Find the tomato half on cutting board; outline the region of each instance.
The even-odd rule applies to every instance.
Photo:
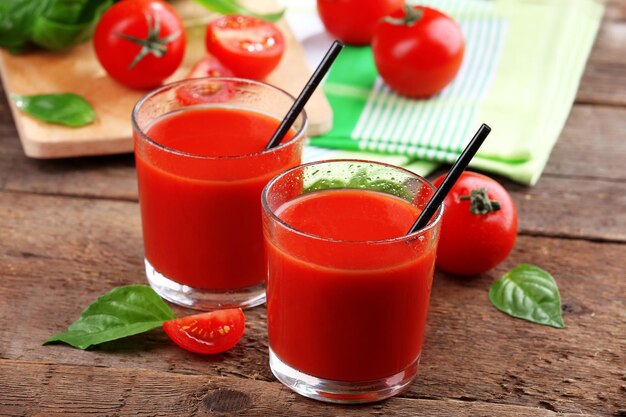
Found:
[[[259,80],[264,78],[277,67],[284,53],[285,43],[283,35],[277,27],[271,23],[262,19],[250,16],[238,15],[225,15],[213,21],[208,24],[205,38],[207,51],[212,54],[238,77],[249,78]]]
[[[206,354],[221,353],[235,346],[243,335],[245,327],[245,316],[240,308],[220,310],[188,316],[164,322],[163,328],[172,341],[182,348],[195,353]]]

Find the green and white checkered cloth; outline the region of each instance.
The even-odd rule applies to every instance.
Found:
[[[313,138],[304,158],[310,160],[329,156],[320,147],[344,150],[332,153],[332,157],[357,157],[380,160],[408,167],[424,174],[441,162],[450,163],[456,159],[482,122],[489,124],[493,131],[473,161],[472,166],[508,177],[519,182],[532,185],[538,180],[571,109],[585,64],[602,16],[603,5],[594,0],[424,0],[419,3],[439,9],[453,17],[459,24],[465,36],[466,48],[463,64],[455,80],[438,95],[426,100],[410,100],[394,94],[377,75],[369,48],[347,47],[342,53],[328,75],[324,88],[334,112],[333,130],[323,136]]]

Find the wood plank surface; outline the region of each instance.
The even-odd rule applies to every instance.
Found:
[[[587,65],[577,95],[577,102],[596,104],[626,105],[626,91],[622,86],[626,85],[626,55],[624,51],[624,39],[626,35],[626,22],[622,15],[617,15],[621,19],[616,21],[605,19],[599,30],[596,41],[591,51]],[[607,13],[619,13],[611,8]],[[626,5],[622,3],[622,7],[626,10]]]
[[[85,367],[27,363],[18,361],[3,361],[0,365],[0,386],[5,385],[9,388],[0,393],[0,400],[5,406],[0,412],[0,416],[35,415],[71,415],[80,414],[118,416],[128,415],[139,416],[171,415],[218,416],[234,415],[245,416],[280,416],[291,417],[295,415],[336,416],[391,415],[401,417],[422,414],[444,417],[492,416],[547,417],[557,416],[554,412],[536,407],[526,407],[465,401],[393,398],[382,404],[370,406],[347,406],[325,405],[298,396],[278,383],[254,382],[217,377],[180,375],[151,370],[139,370],[99,368],[97,374]],[[281,405],[280,409],[276,407],[278,401]]]
[[[521,235],[511,256],[494,270],[475,278],[459,278],[437,272],[432,294],[425,345],[418,380],[404,396],[410,398],[489,402],[513,405],[530,405],[560,412],[611,413],[626,410],[624,368],[626,361],[626,280],[617,279],[626,269],[624,245],[526,236]],[[4,302],[0,304],[0,358],[19,361],[88,366],[145,369],[174,373],[219,376],[267,381],[274,380],[268,367],[265,307],[247,311],[248,327],[241,343],[225,354],[207,357],[191,354],[172,345],[162,331],[157,330],[87,351],[79,351],[63,345],[41,346],[39,342],[69,325],[95,297],[118,285],[144,282],[139,212],[135,202],[96,200],[2,192],[0,196],[0,237],[0,267],[4,276],[0,289]],[[487,294],[490,283],[513,266],[522,262],[532,262],[552,272],[559,285],[564,305],[565,330],[559,330],[527,323],[501,314],[490,305]],[[27,336],[15,337],[14,323],[29,323]],[[178,308],[180,314],[190,314]]]

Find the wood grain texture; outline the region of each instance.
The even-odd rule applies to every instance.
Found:
[[[587,65],[581,81],[576,101],[582,103],[618,105],[622,106],[626,105],[626,55],[623,50],[626,42],[626,22],[620,14],[618,21],[606,19],[601,26],[595,43],[591,51]],[[616,8],[607,10],[607,13],[617,14]],[[626,4],[622,3],[622,7],[626,10]]]
[[[116,82],[108,76],[97,60],[91,42],[85,42],[66,52],[40,52],[14,56],[3,50],[0,51],[0,70],[7,92],[22,95],[73,92],[86,98],[93,105],[98,117],[93,124],[79,128],[73,128],[45,123],[24,114],[10,104],[26,155],[35,158],[44,158],[125,153],[133,152],[130,117],[133,106],[147,91],[132,90]],[[285,53],[279,65],[265,80],[297,96],[306,83],[312,72],[307,63],[303,48],[295,38],[284,19],[277,23],[285,37]],[[187,40],[184,60],[180,67],[166,82],[181,80],[205,54],[204,32],[207,22],[217,16],[208,13],[205,9],[189,0],[176,2],[182,21],[192,22],[192,26],[187,28]],[[309,120],[309,134],[314,135],[328,131],[332,124],[332,110],[322,90],[318,88],[305,107]],[[276,8],[274,0],[255,1],[255,8]]]
[[[554,411],[600,415],[626,411],[626,375],[626,280],[619,279],[625,270],[624,245],[526,236],[521,235],[511,256],[495,270],[474,278],[458,278],[438,272],[433,289],[424,351],[418,379],[403,397],[419,399],[448,399],[538,407]],[[103,368],[128,368],[185,374],[229,377],[234,379],[274,381],[268,367],[265,307],[247,311],[247,329],[241,343],[227,353],[204,358],[184,351],[170,344],[162,331],[158,330],[86,351],[75,350],[63,345],[41,346],[41,341],[64,328],[78,317],[81,310],[97,296],[118,285],[144,282],[138,206],[132,202],[79,199],[2,192],[0,196],[0,269],[3,279],[0,289],[0,359],[38,363],[95,366],[94,376]],[[560,330],[532,324],[503,315],[489,304],[487,296],[489,283],[520,262],[532,262],[553,273],[562,294],[566,329]],[[29,332],[15,332],[15,323],[26,325]],[[155,381],[162,391],[168,392],[168,385]],[[178,314],[190,314],[177,308]],[[254,392],[253,384],[246,391]]]
[[[347,406],[325,405],[298,396],[278,383],[239,380],[208,375],[180,375],[151,370],[99,368],[97,374],[85,367],[27,363],[19,361],[1,361],[0,366],[0,386],[9,387],[0,393],[1,416],[32,415],[68,415],[149,416],[164,415],[225,416],[229,415],[248,416],[281,416],[290,417],[295,415],[336,416],[407,416],[424,415],[446,417],[492,416],[547,417],[557,416],[554,412],[539,408],[462,401],[395,398],[374,406]]]

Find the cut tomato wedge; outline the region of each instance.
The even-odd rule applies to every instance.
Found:
[[[204,80],[180,87],[176,92],[179,103],[186,106],[200,104],[226,102],[231,95],[232,91],[232,85],[228,82],[212,82],[209,80]],[[212,77],[231,77],[235,75],[216,58],[210,54],[207,55],[193,67],[185,79],[190,79]]]
[[[240,15],[225,15],[213,21],[208,24],[206,34],[206,45],[207,51],[216,57],[237,76],[245,78],[250,78],[259,80],[264,78],[277,67],[280,61],[284,51],[285,42],[282,34],[278,28],[271,23],[256,17]]]
[[[214,354],[223,352],[235,346],[243,335],[245,327],[245,317],[241,308],[215,311],[193,315],[164,322],[163,327],[166,333],[173,342],[182,348],[195,353],[206,354]]]
[[[233,77],[234,73],[220,62],[217,58],[212,55],[208,54],[194,66],[185,78],[188,79],[210,77]]]

